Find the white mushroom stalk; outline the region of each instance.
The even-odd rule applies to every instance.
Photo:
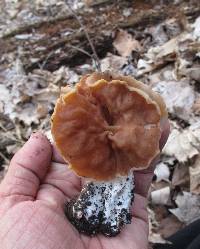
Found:
[[[116,236],[120,232],[122,227],[126,224],[130,224],[132,216],[131,213],[131,206],[133,202],[134,196],[134,178],[132,170],[127,176],[119,176],[112,180],[108,181],[93,181],[87,182],[85,186],[82,190],[79,196],[75,199],[66,204],[65,213],[68,218],[73,225],[81,232],[90,235],[94,235],[98,233],[101,233],[107,236]]]

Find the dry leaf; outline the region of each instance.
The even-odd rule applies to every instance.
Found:
[[[106,57],[102,60],[101,61],[101,70],[104,71],[109,70],[113,71],[120,72],[120,71],[125,64],[127,63],[127,59],[123,57],[114,55],[110,53],[108,53]]]
[[[55,142],[54,141],[51,131],[52,130],[47,130],[45,133],[45,134],[51,143]]]
[[[192,108],[194,104],[195,98],[195,94],[193,89],[189,84],[189,82],[182,82],[170,81],[168,82],[164,81],[160,81],[153,89],[158,92],[159,92],[165,101],[168,111],[174,115],[184,120],[188,120],[192,115]]]
[[[183,192],[183,194],[179,194],[176,199],[175,201],[178,207],[179,208],[171,209],[170,208],[170,212],[174,214],[180,221],[185,223],[188,224],[200,218],[200,196],[198,195],[193,194],[189,192]]]
[[[5,175],[5,171],[4,170],[0,170],[0,184],[3,179]],[[3,166],[2,168],[4,168]]]
[[[148,28],[146,28],[146,32],[150,33],[153,39],[153,44],[157,46],[159,46],[167,42],[169,39],[167,35],[166,30],[162,22],[161,24]]]
[[[4,85],[0,84],[0,88],[3,95],[0,102],[1,112],[9,116],[10,119],[14,121],[17,120],[22,121],[29,126],[32,123],[39,123],[39,119],[48,116],[48,112],[52,109],[55,102],[59,95],[60,90],[58,86],[54,84],[60,81],[64,79],[62,78],[68,79],[67,75],[69,75],[69,70],[66,71],[62,68],[52,73],[46,71],[40,70],[36,70],[32,73],[26,75],[21,67],[20,61],[19,60],[15,62],[14,61],[13,66],[2,72],[1,75],[4,80]]]
[[[189,183],[189,168],[187,164],[176,164],[175,167],[173,174],[172,181],[172,185],[175,186],[181,186],[185,185]]]
[[[0,100],[0,113],[3,113],[7,107],[6,104],[9,100],[10,103],[10,94],[8,89],[4,84],[0,84],[1,99]]]
[[[18,144],[12,144],[14,145],[10,145],[6,146],[6,149],[9,154],[14,154],[20,149],[20,145]]]
[[[188,129],[186,129],[182,131],[176,130],[178,129],[173,129],[171,132],[167,142],[163,150],[164,153],[169,156],[173,156],[180,162],[185,162],[189,159],[199,154],[199,152],[196,147],[199,146],[199,142],[198,141],[194,135],[193,132]]]
[[[152,27],[152,26],[148,28],[148,26],[145,30],[145,32],[150,33],[153,39],[153,45],[155,46],[162,45],[172,38],[177,36],[181,33],[181,29],[180,20],[179,20],[176,18],[172,18],[168,19],[163,22]]]
[[[195,27],[194,34],[190,33],[184,32],[177,36],[171,39],[162,45],[161,46],[151,47],[150,48],[143,58],[138,61],[138,69],[137,76],[140,76],[146,73],[156,69],[170,62],[175,61],[175,74],[178,78],[184,75],[188,76],[188,74],[198,75],[197,71],[193,72],[195,70],[186,67],[189,65],[192,66],[194,63],[195,57],[198,51],[199,46],[197,41],[194,39],[200,36],[197,35],[199,34],[198,21],[196,20],[194,27]],[[175,33],[179,34],[181,28],[179,27]],[[167,38],[165,37],[161,38],[161,42]],[[159,37],[158,39],[157,38],[159,44]],[[173,35],[173,30],[172,33]]]
[[[156,182],[159,182],[163,180],[169,182],[169,178],[170,174],[169,168],[165,163],[161,162],[158,164],[157,165],[155,170],[154,173],[156,176]]]
[[[194,66],[196,67],[189,68],[187,69],[186,74],[188,76],[192,79],[198,82],[200,82],[200,73],[199,66]]]
[[[198,142],[194,144],[197,146],[200,144],[200,119],[196,119],[198,120],[194,123],[188,128],[189,132],[191,132],[196,139],[197,141]]]
[[[161,65],[165,64],[166,62],[173,61],[176,59],[176,54],[178,41],[178,37],[177,37],[170,40],[161,46],[154,47],[150,48],[146,54],[145,55],[146,59],[139,60],[138,63],[138,71],[137,76],[140,76],[144,74],[145,73],[150,72],[155,69]]]
[[[188,67],[191,67],[191,63],[185,58],[178,57],[175,63],[175,68],[174,73],[177,80],[182,80],[180,79],[184,76],[188,76]]]
[[[152,232],[150,233],[149,234],[149,242],[153,243],[154,244],[172,244],[170,242],[164,239],[161,235],[161,234],[156,233]]]
[[[151,62],[144,59],[140,59],[138,60],[137,69],[138,69],[137,76],[140,76],[144,74],[145,73],[147,73],[152,71],[157,67],[151,63]]]
[[[61,82],[65,81],[67,85],[72,85],[78,81],[79,79],[79,75],[75,72],[67,67],[61,66],[57,71],[53,72],[52,79],[52,83],[58,85],[59,83],[64,84]]]
[[[46,105],[43,105],[39,103],[37,107],[37,112],[39,120],[41,118],[45,118],[48,114],[48,109]]]
[[[161,46],[156,47],[152,48],[148,51],[147,58],[148,58],[158,64],[163,63],[163,60],[168,61],[173,61],[175,60],[175,56],[177,49],[178,41],[178,37],[174,37],[176,38],[173,38]]]
[[[197,115],[200,115],[200,97],[198,98],[197,98],[192,108],[193,112]]]
[[[193,166],[189,168],[190,178],[190,192],[197,194],[200,194],[200,156],[199,154]]]
[[[151,199],[153,204],[160,204],[165,205],[169,202],[170,196],[170,188],[168,185],[167,187],[153,191],[151,193]]]
[[[152,209],[148,208],[148,212],[149,226],[149,242],[153,243],[168,244],[171,242],[166,241],[160,234],[155,232],[159,226],[158,222],[156,220],[154,211]]]
[[[193,34],[196,39],[200,39],[200,16],[199,16],[192,25],[193,29],[194,27]]]
[[[163,238],[167,238],[172,235],[174,234],[183,227],[183,223],[178,220],[174,215],[168,215],[168,216],[161,220],[159,226],[160,224],[159,228],[159,232]]]
[[[183,195],[178,195],[177,202],[178,208],[174,210],[180,219],[187,222],[199,217],[199,211],[200,175],[200,97],[199,91],[200,75],[199,65],[200,52],[200,17],[196,17],[196,7],[191,0],[186,5],[179,0],[179,5],[172,6],[179,9],[181,14],[186,11],[188,15],[172,15],[172,18],[156,23],[134,28],[134,37],[125,30],[119,31],[113,44],[120,56],[108,54],[103,58],[100,50],[97,51],[100,56],[103,70],[110,69],[130,75],[142,76],[147,72],[151,72],[140,79],[160,91],[167,105],[170,115],[174,120],[171,134],[162,158],[156,169],[157,180],[152,185],[153,196],[166,188],[170,189],[170,196],[174,197],[180,188],[189,189],[194,195],[187,193]],[[39,58],[36,53],[32,54],[31,47],[41,55],[47,47],[43,41],[50,36],[55,44],[59,41],[58,37],[64,38],[75,32],[65,25],[57,32],[57,26],[61,23],[57,21],[47,29],[43,29],[42,24],[31,33],[28,29],[23,32],[19,32],[11,38],[7,38],[6,47],[3,46],[0,69],[0,147],[2,155],[9,157],[16,152],[26,138],[35,130],[47,130],[48,137],[52,138],[49,129],[50,111],[51,113],[61,86],[72,85],[79,80],[79,76],[92,71],[94,67],[88,57],[83,65],[74,66],[76,71],[62,65],[57,71],[29,70],[25,72],[20,58],[25,58],[33,62],[37,62]],[[56,20],[59,16],[65,15],[69,12],[63,0],[54,0],[18,1],[6,0],[8,1],[0,1],[0,36],[13,31],[17,31],[21,27],[31,26],[35,23],[47,22],[51,18]],[[150,214],[150,232],[149,241],[157,243],[167,243],[162,237],[167,237],[181,227],[181,223],[172,215],[168,215],[168,206],[151,204],[154,210]],[[103,15],[97,16],[101,22],[105,21],[109,27],[109,22],[115,18],[115,5],[112,5],[112,15],[107,15],[111,0],[68,0],[69,4],[77,11],[86,3],[91,6],[103,3],[100,7],[106,10]],[[132,21],[133,6],[126,3],[122,9],[121,18],[128,18]],[[82,8],[81,15],[96,13],[95,9]],[[140,57],[133,61],[128,58],[134,50]],[[47,64],[52,60],[50,56],[46,61],[41,62],[40,66]],[[105,30],[103,36],[110,36],[110,30]],[[6,172],[0,171],[0,182]],[[165,214],[155,207],[161,207],[166,210]],[[52,50],[56,54],[62,46]],[[141,7],[140,3],[136,3],[136,9],[139,5],[138,15]],[[168,182],[170,168],[172,180]],[[7,167],[4,161],[0,168]],[[161,217],[154,217],[154,212]],[[188,128],[180,128],[179,124],[183,126]],[[157,202],[163,201],[157,197]],[[103,39],[101,48],[104,48]],[[84,25],[88,24],[83,19]],[[65,58],[65,50],[62,58]],[[157,8],[161,7],[159,2]],[[141,33],[141,28],[145,31]],[[148,52],[143,54],[143,50]],[[6,117],[5,121],[2,117]]]
[[[121,56],[126,57],[131,56],[133,50],[134,51],[141,51],[142,49],[141,45],[140,45],[139,41],[138,41],[132,37],[133,36],[126,31],[122,30],[121,30],[119,31],[118,31],[115,39],[113,43],[113,45]]]

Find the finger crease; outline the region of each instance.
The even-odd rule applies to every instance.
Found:
[[[28,168],[21,163],[17,162],[17,166],[18,165],[24,169],[31,172],[38,180],[39,178],[40,183],[41,182],[41,178],[40,178],[39,174],[36,174],[38,173],[30,168]]]
[[[54,184],[50,183],[44,183],[40,186],[42,187],[43,186],[50,186],[58,190],[59,190],[66,198],[67,196],[63,190]]]

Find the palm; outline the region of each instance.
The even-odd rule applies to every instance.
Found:
[[[146,221],[146,210],[144,210],[145,201],[143,197],[137,195],[135,201],[141,202],[136,204],[136,209],[140,204],[141,208],[133,212],[137,213],[137,217],[133,217],[132,224],[128,225],[122,230],[121,234],[114,238],[109,238],[102,236],[89,237],[78,233],[76,229],[71,225],[65,217],[63,210],[64,203],[78,194],[81,189],[81,182],[79,178],[69,170],[65,164],[57,163],[52,163],[51,168],[41,184],[35,200],[29,199],[31,200],[18,203],[8,211],[1,217],[0,228],[2,240],[7,243],[6,238],[10,240],[9,243],[13,243],[13,247],[17,239],[19,246],[15,248],[73,248],[78,249],[85,248],[98,249],[103,248],[107,249],[136,248],[147,248],[147,230],[148,226]],[[5,221],[9,224],[10,228],[5,227]],[[11,202],[8,200],[3,204],[7,206],[6,202]],[[28,237],[29,233],[32,235]]]
[[[79,178],[69,170],[68,170],[66,165],[58,163],[53,163],[51,169],[44,182],[46,184],[46,188],[43,188],[41,184],[41,189],[38,194],[39,199],[43,199],[48,202],[48,196],[52,199],[52,190],[56,193],[54,197],[55,199],[55,203],[59,202],[60,206],[60,219],[59,223],[54,225],[55,229],[55,234],[61,233],[57,235],[59,237],[63,244],[66,239],[67,235],[71,234],[71,242],[73,246],[76,242],[78,246],[73,248],[85,248],[98,249],[103,248],[107,249],[136,248],[147,248],[147,232],[148,228],[147,221],[147,214],[145,208],[145,199],[137,194],[136,200],[140,201],[139,205],[142,206],[140,210],[134,210],[134,213],[137,213],[137,217],[133,217],[132,224],[127,226],[123,229],[121,234],[114,238],[108,238],[101,235],[92,237],[92,238],[78,233],[76,229],[72,226],[64,216],[63,211],[64,202],[71,199],[76,196],[80,192],[81,188],[81,182]],[[56,233],[56,227],[60,226],[61,223],[63,223],[63,229]],[[59,196],[56,192],[59,191]],[[58,200],[56,199],[60,196]]]
[[[131,249],[147,249],[148,221],[147,223],[146,197],[151,180],[153,170],[153,166],[149,172],[138,172],[135,176],[135,193],[134,207],[132,211],[132,223],[124,227],[119,235],[113,238],[109,238],[101,235],[89,237],[79,233],[66,218],[63,211],[64,203],[74,197],[78,195],[82,187],[81,179],[71,172],[55,152],[46,137],[39,133],[37,133],[30,138],[20,151],[16,153],[11,162],[8,172],[5,177],[0,186],[0,249],[24,249],[28,248],[35,249],[62,249],[67,248],[72,249],[120,249],[124,248]],[[163,130],[161,141],[161,148],[162,148],[169,134],[169,124]],[[52,163],[52,154],[54,161]]]

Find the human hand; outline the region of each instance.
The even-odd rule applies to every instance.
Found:
[[[89,237],[79,233],[66,218],[63,210],[65,202],[78,195],[82,187],[82,180],[70,170],[50,143],[45,136],[40,133],[32,134],[30,139],[25,144],[15,155],[11,161],[8,172],[5,177],[0,186],[0,249],[62,249],[67,248],[80,249],[84,248],[91,249],[146,249],[148,246],[148,220],[146,207],[147,201],[146,197],[152,178],[155,161],[148,170],[135,173],[135,198],[132,213],[132,223],[124,227],[119,235],[113,238],[109,238],[102,235],[98,235],[93,237]],[[167,121],[163,126],[163,130],[160,142],[161,149],[163,147],[167,139],[169,132],[169,125]]]

